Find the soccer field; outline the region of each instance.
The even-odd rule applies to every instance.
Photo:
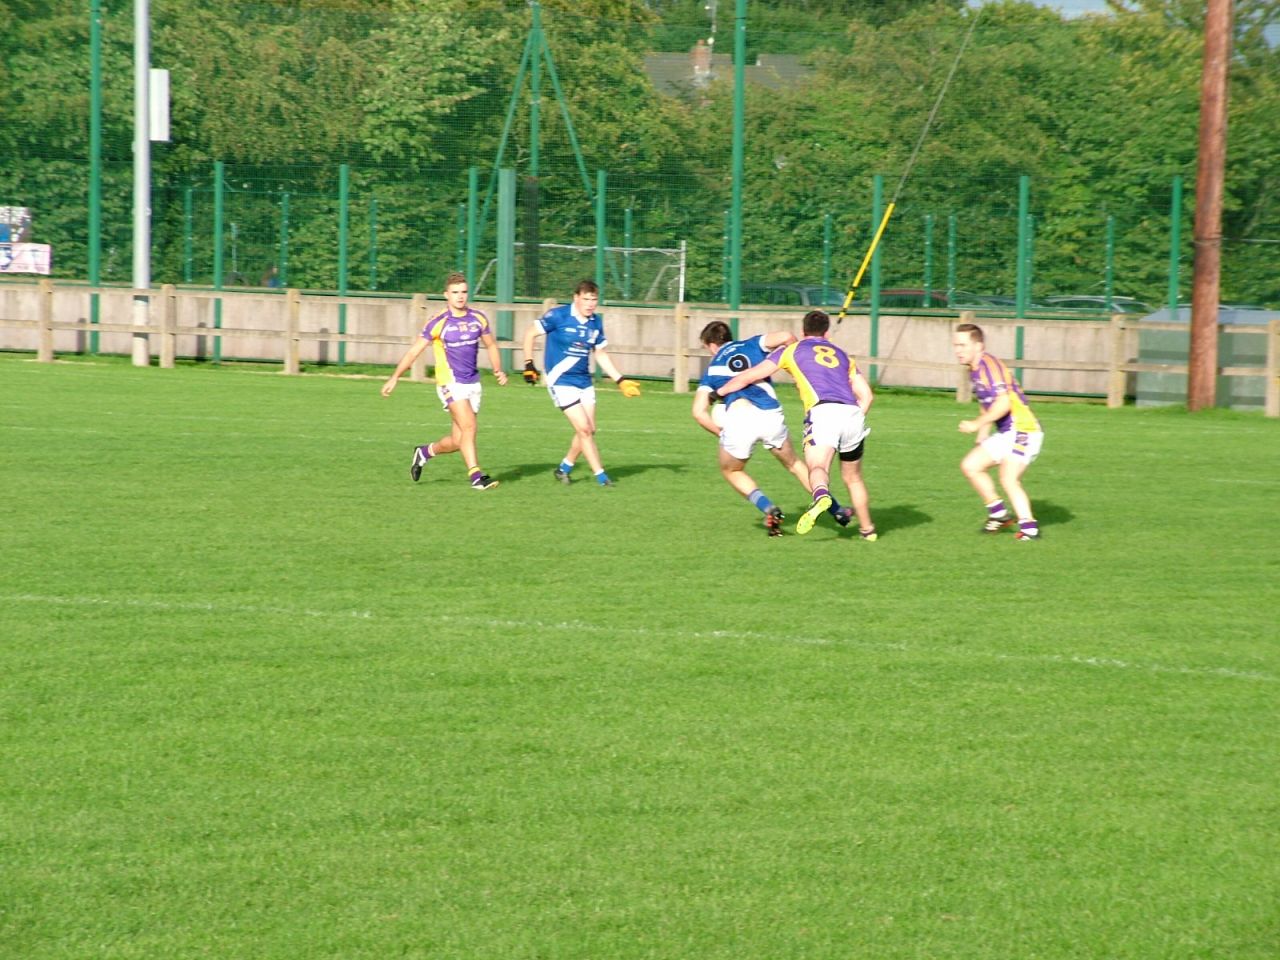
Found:
[[[114,361],[47,364],[0,356],[0,485],[8,501],[0,531],[0,956],[7,958],[723,958],[1275,958],[1280,947],[1280,651],[1278,643],[1280,424],[1255,415],[1036,403],[1048,440],[1025,480],[1045,533],[1040,544],[978,534],[983,508],[956,468],[970,441],[955,428],[966,409],[949,397],[884,392],[872,413],[865,468],[880,539],[868,544],[824,517],[808,537],[790,533],[807,497],[771,458],[758,454],[752,474],[788,513],[787,535],[774,540],[717,473],[715,441],[689,418],[690,397],[650,383],[635,401],[601,387],[598,442],[616,487],[558,486],[550,476],[571,435],[542,388],[486,383],[479,452],[500,488],[474,493],[456,455],[429,462],[419,484],[408,479],[410,449],[447,429],[432,387],[406,382],[386,400],[376,378],[291,377],[237,368],[136,369]],[[794,431],[796,394],[781,389]]]

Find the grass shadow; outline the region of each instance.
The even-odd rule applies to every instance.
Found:
[[[1074,513],[1067,507],[1048,501],[1032,501],[1033,511],[1036,519],[1041,527],[1060,525],[1068,523],[1075,519]]]
[[[878,532],[883,533],[890,531],[896,531],[931,523],[934,518],[929,514],[909,504],[900,504],[888,506],[879,506],[873,502],[871,506],[873,520]]]
[[[493,473],[495,478],[504,481],[511,481],[534,477],[545,477],[550,481],[554,472],[559,467],[559,461],[548,461],[507,466]],[[654,464],[630,464],[613,467],[606,464],[606,471],[612,479],[619,480],[654,470],[662,470],[670,472],[683,472],[689,468],[684,463],[656,463]],[[590,470],[586,464],[580,462],[572,474],[573,483],[595,482]]]

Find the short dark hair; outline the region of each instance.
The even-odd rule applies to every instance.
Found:
[[[806,336],[826,334],[830,327],[830,319],[827,313],[820,310],[812,310],[803,317],[803,332]]]
[[[733,340],[730,326],[723,321],[717,320],[709,323],[704,327],[699,336],[701,344],[709,344],[722,345]]]
[[[574,290],[574,295],[586,293],[592,293],[599,294],[599,288],[595,281],[588,279],[583,279],[577,285]]]
[[[447,291],[450,286],[461,283],[468,283],[465,274],[461,272],[452,272],[446,276],[443,290]]]
[[[981,328],[975,324],[969,323],[962,323],[955,328],[955,332],[960,333],[967,333],[971,341],[985,343],[985,337]]]

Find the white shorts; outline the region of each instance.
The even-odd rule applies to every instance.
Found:
[[[437,394],[447,412],[451,404],[457,402],[469,402],[473,412],[479,413],[481,404],[482,388],[480,382],[465,384],[455,382],[437,385]]]
[[[804,445],[830,447],[841,453],[849,453],[857,449],[869,432],[865,424],[865,417],[860,407],[841,403],[823,403],[810,408],[805,417]]]
[[[778,408],[765,410],[746,400],[738,400],[728,406],[723,415],[720,445],[725,452],[737,459],[745,461],[749,459],[756,443],[761,443],[769,450],[777,449],[785,444],[789,436],[782,410]]]
[[[596,402],[596,395],[594,385],[585,388],[548,384],[548,391],[555,406],[560,410],[564,410],[576,404],[580,404],[593,407]]]
[[[1011,430],[992,433],[980,445],[995,463],[999,464],[1007,457],[1021,458],[1027,466],[1035,461],[1039,454],[1043,443],[1044,435],[1043,431],[1025,432],[1017,432]]]

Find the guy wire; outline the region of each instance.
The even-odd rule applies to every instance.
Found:
[[[892,198],[886,207],[881,220],[858,270],[847,292],[836,321],[837,325],[841,323],[855,295],[861,280],[900,197],[902,189],[915,162],[947,91],[958,68],[960,61],[983,14],[985,7],[980,7],[972,20],[948,73],[941,87],[896,187]]]

